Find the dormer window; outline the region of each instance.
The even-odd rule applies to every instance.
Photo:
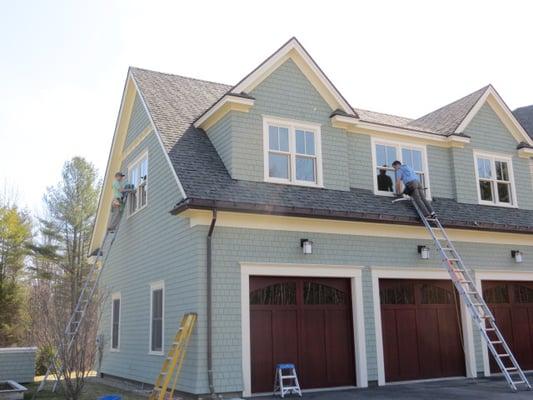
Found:
[[[516,206],[516,196],[515,192],[511,158],[502,156],[480,153],[474,153],[475,160],[478,196],[480,204],[504,206]]]
[[[264,145],[265,181],[310,186],[322,186],[322,171],[320,145],[320,126],[296,121],[284,120],[264,117]]]
[[[134,161],[128,168],[128,184],[132,185],[134,191],[128,195],[129,211],[129,215],[133,214],[146,206],[147,202],[147,186],[148,164],[148,154],[145,153]]]

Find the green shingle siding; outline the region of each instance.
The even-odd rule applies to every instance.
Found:
[[[135,98],[129,123],[128,130],[125,141],[124,148],[125,150],[145,128],[151,124],[148,116],[145,111],[141,98],[140,98],[138,94]]]
[[[219,121],[213,126],[206,131],[210,139],[222,160],[227,170],[232,174],[232,163],[234,155],[233,148],[234,139],[232,133],[232,114],[228,113]]]
[[[20,383],[24,383],[33,382],[35,374],[35,370],[36,348],[0,348],[0,382],[10,380]]]

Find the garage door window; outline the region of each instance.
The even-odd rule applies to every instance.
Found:
[[[452,293],[440,287],[428,284],[424,284],[421,288],[421,304],[452,304],[453,302],[452,297]]]
[[[533,289],[524,286],[516,285],[515,288],[515,298],[517,303],[521,303],[522,304],[527,303],[533,303]]]
[[[325,285],[313,282],[304,282],[304,304],[311,305],[337,305],[346,304],[346,294],[339,290],[330,286]]]
[[[509,295],[507,285],[498,285],[487,289],[483,290],[483,296],[486,302],[490,304],[496,304],[509,303]]]
[[[412,285],[401,285],[403,286],[387,287],[382,287],[380,290],[380,294],[381,304],[395,305],[404,304],[414,304],[414,291]]]
[[[296,304],[296,283],[292,282],[287,282],[270,285],[264,288],[258,289],[250,293],[250,305],[287,305]]]

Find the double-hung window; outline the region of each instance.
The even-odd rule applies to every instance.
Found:
[[[480,204],[507,206],[516,206],[516,199],[512,167],[512,161],[510,157],[505,157],[488,154],[479,153],[475,153],[475,161],[478,195]]]
[[[410,166],[416,173],[423,187],[426,188],[426,195],[429,199],[429,181],[426,157],[426,149],[422,146],[418,146],[402,143],[374,140],[372,145],[373,147],[373,164],[374,186],[374,192],[377,194],[391,195],[395,190],[395,172],[392,163],[397,160],[406,165]]]
[[[164,312],[164,286],[163,282],[158,282],[151,285],[151,302],[150,319],[150,353],[157,354],[162,354],[163,348]]]
[[[118,350],[120,345],[120,324],[121,302],[121,297],[120,293],[116,293],[112,295],[111,312],[111,350]]]
[[[320,144],[320,126],[311,124],[292,121],[265,118],[264,120],[265,180],[271,182],[297,184],[297,185],[322,186],[322,172]]]
[[[132,214],[141,209],[147,204],[147,186],[148,164],[148,154],[146,153],[134,161],[128,168],[128,183],[132,185],[134,190],[133,192],[129,194],[129,212]]]

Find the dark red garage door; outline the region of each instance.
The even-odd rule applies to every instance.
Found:
[[[289,362],[296,364],[301,388],[311,388],[355,385],[355,374],[350,283],[349,279],[322,278],[257,277],[250,277],[250,302],[252,389],[254,393],[273,391],[275,364]]]
[[[393,381],[421,379],[465,375],[465,364],[460,332],[460,323],[452,281],[420,280],[385,279],[380,281],[380,293],[385,369],[386,381]]]
[[[533,282],[511,282],[485,281],[482,285],[484,298],[495,317],[497,326],[501,331],[523,370],[533,370]],[[491,359],[491,372],[500,372],[495,362]]]

